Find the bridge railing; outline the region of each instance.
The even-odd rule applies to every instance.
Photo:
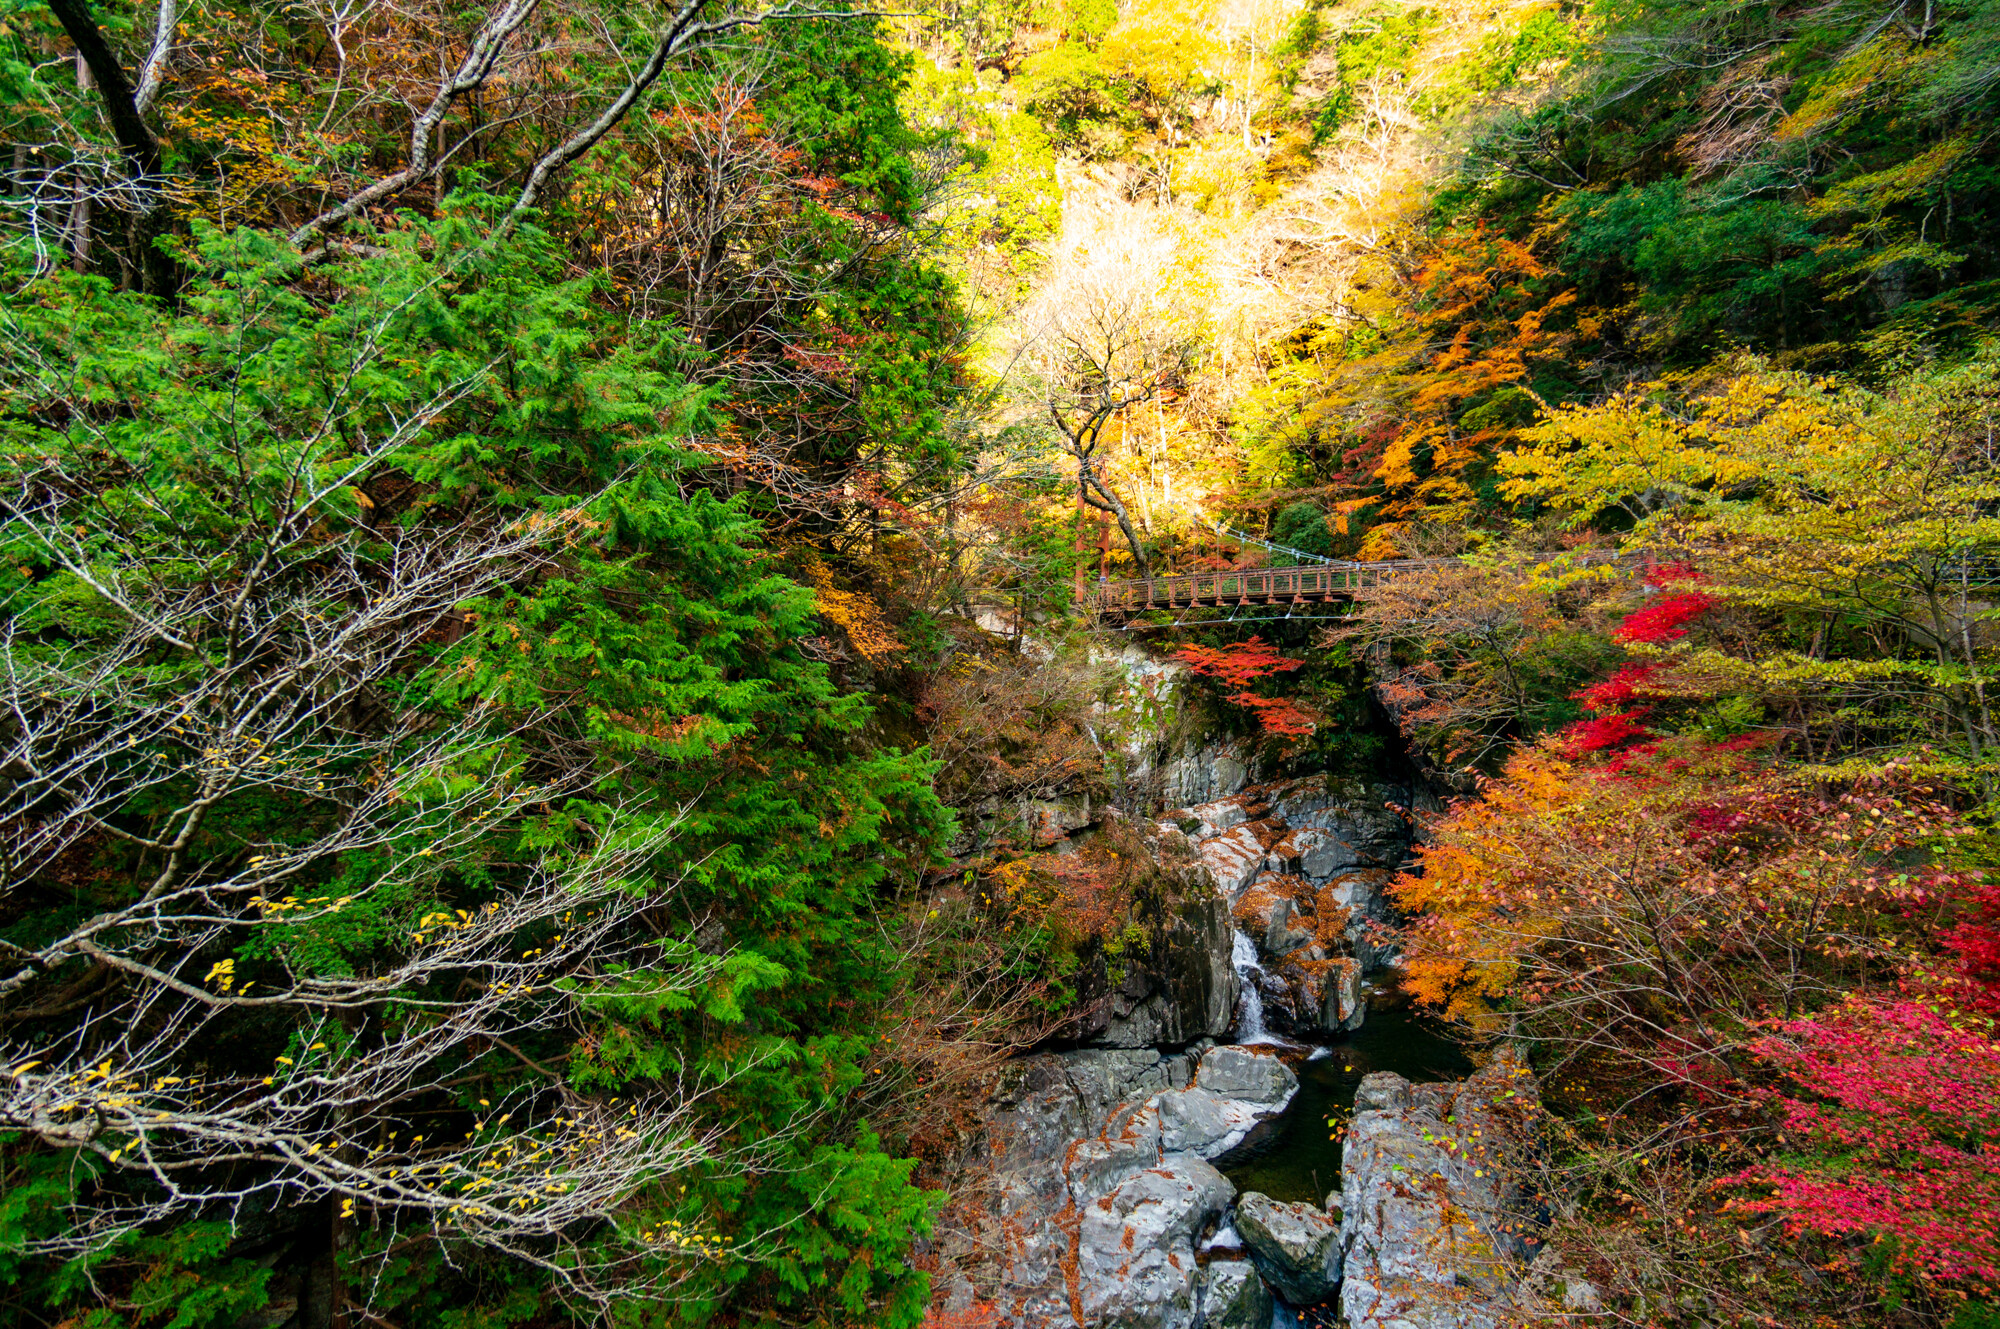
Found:
[[[1099,583],[1095,598],[1098,612],[1117,615],[1150,609],[1255,603],[1313,602],[1352,597],[1355,593],[1408,573],[1461,564],[1458,558],[1430,558],[1365,562],[1332,560],[1311,564],[1172,575]],[[1929,574],[1984,586],[2000,585],[2000,554],[1966,553],[1928,570]],[[1656,565],[1656,556],[1648,552],[1548,551],[1547,561],[1570,560],[1573,566],[1611,566],[1638,573]]]

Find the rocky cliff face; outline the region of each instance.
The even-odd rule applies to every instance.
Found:
[[[1247,937],[1254,954],[1238,957],[1239,980],[1255,986],[1262,1031],[1310,1037],[1358,1027],[1365,1015],[1363,980],[1386,966],[1391,954],[1377,932],[1392,916],[1385,886],[1410,857],[1414,831],[1407,812],[1418,796],[1403,787],[1310,777],[1247,787],[1228,797],[1170,812],[1161,823],[1163,836],[1185,835],[1229,903],[1233,925]]]
[[[1325,1207],[1237,1193],[1216,1165],[1257,1144],[1296,1095],[1297,1080],[1265,1033],[1312,1039],[1361,1025],[1367,980],[1394,960],[1379,925],[1392,921],[1386,885],[1412,858],[1414,811],[1436,803],[1423,790],[1322,778],[1259,782],[1250,753],[1228,744],[1169,754],[1150,740],[1129,746],[1142,801],[1174,810],[1143,821],[1081,798],[982,808],[970,819],[975,843],[1003,836],[1053,854],[1087,852],[1095,834],[1138,835],[1144,851],[1174,882],[1141,950],[1078,976],[1076,1050],[1019,1058],[1000,1076],[961,1160],[962,1184],[934,1245],[943,1310],[996,1329],[1269,1329],[1276,1305],[1337,1307],[1350,1329],[1496,1329],[1555,1305],[1572,1315],[1595,1294],[1566,1284],[1551,1302],[1546,1269],[1536,1274],[1533,1218],[1508,1161],[1532,1145],[1535,1085],[1523,1066],[1505,1061],[1460,1084],[1414,1085],[1392,1074],[1367,1077],[1345,1142],[1343,1188]],[[1254,1046],[1215,1043],[1230,1032]]]
[[[1176,1047],[1229,1032],[1238,995],[1238,979],[1231,964],[1232,926],[1227,902],[1211,896],[1182,901],[1169,918],[1153,930],[1145,953],[1129,958],[1122,978],[1114,987],[1105,975],[1083,985],[1080,1002],[1084,1012],[1075,1031],[1079,1039],[1101,1046],[1121,1048]]]

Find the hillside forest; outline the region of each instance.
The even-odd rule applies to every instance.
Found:
[[[1186,666],[1192,698],[1170,723],[1252,744],[1271,771],[1410,774],[1442,798],[1395,893],[1404,992],[1481,1055],[1504,1040],[1532,1056],[1548,1093],[1548,1240],[1603,1290],[1605,1324],[1993,1329],[2000,1314],[2000,5],[1988,0],[943,0],[892,12],[763,0],[0,0],[0,1290],[0,1322],[71,1329],[551,1329],[577,1325],[975,1329],[936,1299],[955,1148],[1005,1060],[1062,1042],[1169,888],[1112,834],[1070,858],[967,833],[997,806],[1076,795],[1137,806],[1131,739],[1163,720],[1115,662],[1136,650]],[[1098,612],[1107,582],[1321,558],[1399,567],[1323,613]]]

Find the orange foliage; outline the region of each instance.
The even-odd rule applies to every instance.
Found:
[[[904,645],[875,599],[869,595],[841,589],[835,584],[833,572],[820,559],[801,560],[800,573],[814,591],[816,609],[821,619],[840,631],[856,652],[872,666],[881,666],[894,663],[904,651]]]
[[[1421,367],[1406,377],[1409,418],[1387,440],[1373,474],[1386,492],[1385,514],[1400,521],[1424,512],[1455,519],[1466,516],[1474,502],[1477,473],[1525,419],[1491,401],[1467,413],[1465,407],[1476,398],[1528,380],[1535,363],[1561,357],[1575,335],[1549,326],[1577,298],[1572,290],[1545,297],[1534,290],[1553,271],[1536,256],[1532,243],[1526,245],[1476,226],[1439,237],[1416,277],[1417,312],[1412,322],[1421,346]],[[1370,533],[1375,539],[1362,549],[1362,557],[1394,556],[1393,522]]]
[[[1437,823],[1419,875],[1403,875],[1390,888],[1401,907],[1420,917],[1406,935],[1406,981],[1418,999],[1481,1025],[1495,1025],[1503,1002],[1523,1034],[1637,1057],[1650,1068],[1714,1056],[1719,1029],[1747,1029],[1877,965],[1898,963],[1939,904],[1965,888],[1930,848],[1931,866],[1913,868],[1903,856],[1963,833],[1952,814],[1925,791],[1876,780],[1829,793],[1765,768],[1741,739],[1713,745],[1687,741],[1616,770],[1566,762],[1553,739],[1518,754],[1478,798],[1462,802]]]

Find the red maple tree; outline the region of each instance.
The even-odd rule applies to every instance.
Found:
[[[1182,646],[1172,656],[1192,672],[1237,690],[1223,694],[1225,700],[1252,711],[1264,733],[1280,738],[1297,738],[1312,734],[1317,722],[1313,713],[1290,697],[1267,697],[1251,691],[1249,685],[1258,680],[1303,668],[1303,662],[1285,657],[1276,647],[1262,641],[1261,636],[1215,648],[1197,645]]]
[[[1763,1058],[1783,1071],[1793,1086],[1775,1095],[1789,1135],[1813,1149],[1743,1173],[1739,1179],[1773,1187],[1770,1197],[1738,1202],[1738,1209],[1783,1214],[1796,1230],[1875,1237],[1898,1268],[1923,1280],[2000,1285],[2000,1027],[1968,1009],[1963,981],[1910,986],[1894,998],[1850,996],[1844,1005],[1812,1019],[1788,1022],[1758,1047]]]

